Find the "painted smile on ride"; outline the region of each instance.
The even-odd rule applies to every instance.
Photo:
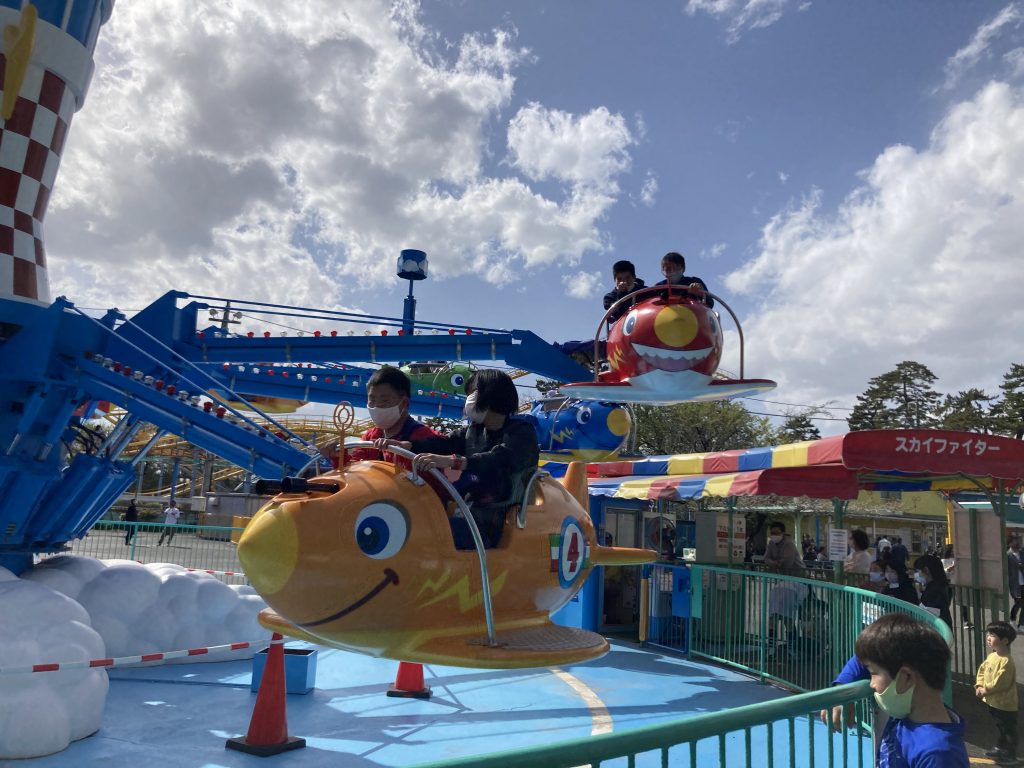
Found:
[[[325,618],[302,624],[302,626],[307,628],[322,625],[340,619],[369,602],[390,584],[399,585],[399,576],[391,569],[387,567],[384,571],[385,576],[375,587],[358,600],[341,610]]]

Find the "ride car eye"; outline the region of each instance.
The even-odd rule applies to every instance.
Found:
[[[582,407],[577,412],[576,417],[578,424],[583,425],[588,424],[592,417],[592,412],[590,407]]]
[[[465,377],[461,374],[455,374],[451,376],[450,382],[453,386],[459,388],[463,386],[465,382]]]
[[[624,322],[623,331],[625,335],[631,334],[635,327],[638,314],[636,311],[631,311],[627,316]]]
[[[362,552],[372,559],[387,559],[397,554],[402,548],[408,536],[408,524],[405,512],[400,508],[390,503],[378,502],[369,505],[360,511],[355,524],[354,532],[357,545]]]

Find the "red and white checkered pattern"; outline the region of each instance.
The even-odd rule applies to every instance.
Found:
[[[48,304],[50,299],[42,234],[42,223],[57,173],[69,125],[76,106],[74,95],[64,81],[52,72],[31,65],[26,73],[12,117],[5,122],[0,119],[0,298],[14,298]],[[6,68],[6,57],[0,54],[0,90],[3,84]]]

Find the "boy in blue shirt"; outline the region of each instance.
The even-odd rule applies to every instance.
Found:
[[[963,739],[966,722],[943,704],[941,696],[950,662],[950,650],[940,634],[920,620],[898,613],[889,613],[880,617],[861,632],[855,644],[855,658],[867,669],[878,707],[889,716],[879,743],[876,764],[879,768],[970,768]]]

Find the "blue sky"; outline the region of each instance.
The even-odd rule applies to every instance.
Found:
[[[745,319],[748,375],[777,379],[780,402],[849,404],[870,378],[909,358],[933,367],[942,391],[995,385],[1011,362],[1022,362],[1019,247],[1024,230],[1023,8],[1021,2],[710,0],[679,2],[350,2],[312,1],[290,8],[269,0],[205,5],[197,15],[184,0],[118,4],[101,36],[91,93],[73,125],[46,228],[53,289],[86,306],[140,306],[170,288],[242,298],[399,314],[406,286],[392,276],[399,248],[420,247],[431,256],[431,279],[417,286],[420,318],[531,330],[552,341],[592,335],[613,260],[629,257],[644,278],[656,279],[659,256],[672,249]]]

